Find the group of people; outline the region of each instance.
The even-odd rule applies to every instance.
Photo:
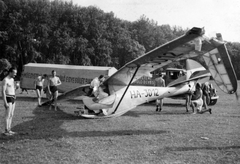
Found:
[[[15,85],[14,78],[17,74],[17,70],[14,66],[8,70],[8,72],[2,83],[2,94],[5,110],[6,108],[5,121],[5,130],[4,135],[12,135],[16,133],[11,130],[12,119],[15,108],[15,101],[16,97],[15,92]],[[49,78],[45,73],[43,76],[38,76],[34,83],[36,91],[38,102],[38,106],[41,107],[42,105],[41,99],[42,91],[46,92],[46,96],[51,103],[54,103],[54,109],[57,110],[58,86],[62,84],[60,78],[56,75],[56,71],[52,69],[52,74]],[[210,98],[209,97],[209,93],[212,86],[205,83],[201,84],[196,82],[195,91],[189,93],[186,98],[186,107],[187,113],[190,105],[192,107],[193,113],[203,113],[208,111],[211,115],[211,108],[208,108],[207,102]],[[93,79],[90,85],[90,90],[88,96],[93,96],[95,102],[108,96],[108,95],[104,90],[102,83],[105,78],[102,74],[100,76]],[[165,87],[165,81],[160,72],[159,77],[157,77],[154,82],[154,86]],[[161,112],[163,105],[163,100],[164,99],[160,98],[156,100],[156,111]]]
[[[16,88],[15,85],[14,78],[17,74],[17,67],[13,67],[8,70],[8,72],[2,82],[2,96],[4,104],[5,110],[6,108],[4,123],[5,121],[5,130],[3,134],[7,136],[10,136],[16,134],[11,129],[12,120],[15,108],[15,102],[16,96],[15,92]],[[58,90],[57,86],[61,85],[61,83],[60,78],[56,76],[56,72],[54,69],[52,72],[52,76],[49,78],[46,74],[42,76],[38,76],[34,83],[38,99],[38,106],[42,106],[41,99],[41,94],[43,90],[44,89],[49,100],[53,102],[54,104],[54,109],[57,110],[57,104]]]
[[[212,109],[210,107],[209,109],[207,103],[208,105],[210,99],[210,95],[212,95],[216,94],[216,90],[214,89],[213,88],[212,84],[209,84],[207,81],[206,83],[199,84],[201,83],[196,83],[195,90],[194,92],[190,91],[187,93],[186,98],[186,110],[188,113],[190,105],[192,108],[193,114],[199,113],[203,114],[201,113],[209,112],[210,114],[212,113]],[[165,81],[163,78],[162,74],[160,73],[158,77],[154,79],[154,86],[163,87],[165,87]],[[162,110],[163,104],[163,100],[162,98],[158,98],[156,101],[156,111],[159,112]]]
[[[38,106],[40,107],[42,106],[41,97],[42,91],[44,91],[48,100],[54,103],[54,109],[57,110],[57,104],[58,90],[58,86],[62,84],[60,79],[57,75],[56,77],[56,71],[54,70],[52,70],[52,74],[49,78],[45,73],[43,76],[38,76],[36,80],[34,81],[34,85],[35,87],[38,100]],[[51,108],[51,105],[50,106]]]
[[[199,84],[201,83],[196,83],[195,90],[194,92],[189,92],[186,97],[186,109],[187,113],[190,105],[192,108],[193,114],[199,113],[201,114],[207,112],[212,113],[212,109],[207,106],[209,99],[210,101],[211,84],[209,85],[206,81],[206,83]]]

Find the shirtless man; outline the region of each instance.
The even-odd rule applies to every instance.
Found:
[[[41,93],[43,89],[44,77],[45,76],[38,76],[36,80],[34,82],[35,87],[38,100],[38,106],[41,107]]]
[[[7,136],[10,136],[15,134],[15,132],[11,131],[11,125],[14,112],[15,108],[15,98],[16,100],[15,92],[15,88],[14,77],[15,77],[17,73],[17,69],[13,67],[9,69],[8,74],[3,80],[2,83],[2,96],[4,104],[5,110],[6,108],[5,117],[5,131],[3,134]]]
[[[56,76],[56,71],[54,70],[52,71],[52,75],[53,76],[49,77],[48,84],[48,89],[51,94],[54,101],[54,106],[55,108],[53,109],[57,110],[57,104],[58,90],[57,86],[61,85],[62,84],[59,77]]]

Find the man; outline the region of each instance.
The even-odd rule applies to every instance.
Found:
[[[104,93],[102,86],[101,88],[102,83],[105,79],[103,75],[100,75],[100,76],[93,79],[90,85],[90,89],[91,95],[95,95],[93,96],[95,97],[93,101],[97,102],[102,99],[108,96],[108,95],[105,91]],[[101,114],[106,115],[108,114],[106,109],[101,109],[100,111],[96,113],[95,111],[94,113],[99,115]]]
[[[34,85],[35,87],[38,100],[38,107],[41,107],[42,106],[41,101],[41,93],[43,89],[44,78],[46,77],[43,76],[38,76],[36,80],[34,81]]]
[[[197,83],[195,88],[196,88],[191,97],[191,104],[193,112],[193,114],[195,114],[202,111],[203,102],[202,97],[203,92],[202,94],[201,84],[199,83]]]
[[[99,90],[100,86],[105,79],[103,75],[98,76],[100,77],[95,77],[92,81],[90,85],[90,91],[92,95],[94,95],[95,98],[99,99]]]
[[[165,87],[165,80],[163,78],[161,73],[160,72],[158,79],[157,77],[154,81],[154,86],[163,87]],[[160,111],[159,112],[162,110],[163,104],[163,100],[164,99],[160,98],[156,100],[156,111]]]
[[[56,112],[57,109],[57,104],[58,90],[57,86],[61,85],[62,84],[59,77],[56,76],[56,71],[54,70],[52,70],[52,76],[49,78],[48,83],[48,91],[51,93],[53,101],[54,101],[54,108]],[[51,106],[50,107],[51,109]]]
[[[8,74],[3,80],[2,85],[2,96],[4,104],[5,110],[6,108],[5,117],[5,131],[3,134],[7,136],[10,136],[15,134],[15,132],[11,131],[11,128],[12,120],[15,108],[15,98],[16,100],[15,92],[15,88],[14,77],[15,77],[17,73],[17,69],[13,67],[9,69]]]

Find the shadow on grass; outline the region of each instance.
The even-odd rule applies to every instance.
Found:
[[[155,110],[143,112],[134,111],[130,111],[123,115],[123,116],[132,117],[140,117],[144,115],[145,116],[160,115],[188,115],[192,113],[193,112],[187,112],[183,110],[175,111],[177,110],[169,111],[164,111],[164,108],[163,111],[160,112],[156,112]]]
[[[46,106],[41,108],[36,108],[32,113],[36,116],[22,117],[23,122],[13,127],[12,130],[18,132],[18,134],[13,136],[0,136],[0,143],[9,142],[14,142],[20,140],[31,140],[44,139],[46,140],[57,139],[65,137],[105,137],[114,136],[137,135],[153,135],[165,133],[168,133],[168,131],[162,130],[121,130],[113,131],[115,130],[108,131],[104,129],[102,130],[86,130],[88,128],[80,128],[85,130],[81,131],[76,127],[76,131],[69,132],[60,127],[68,120],[72,121],[73,120],[78,120],[86,125],[94,121],[105,121],[101,119],[95,120],[91,120],[78,117],[72,114],[69,114],[59,110],[58,111],[48,110]],[[74,124],[74,126],[80,126],[75,124]],[[80,121],[83,120],[83,122]]]
[[[240,146],[227,146],[223,147],[165,147],[164,150],[167,151],[187,151],[202,150],[223,150],[236,149],[240,149]]]
[[[170,103],[164,102],[163,106],[172,107],[181,107],[186,105],[183,103]],[[155,101],[154,103],[152,102],[148,103],[146,103],[141,106],[151,106],[155,107]]]

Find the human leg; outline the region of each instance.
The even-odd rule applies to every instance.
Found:
[[[158,99],[156,101],[156,111],[161,111],[161,108],[160,110],[161,106],[161,101],[162,100]]]
[[[11,100],[13,101],[8,103],[8,107],[6,108],[5,117],[5,133],[3,134],[7,135],[11,135],[16,133],[11,131],[11,127],[13,115],[15,108],[15,104],[13,99]]]
[[[203,106],[206,110],[208,107],[206,98],[207,100],[207,98],[204,94],[203,96]]]
[[[9,127],[9,132],[15,134],[15,132],[12,132],[11,129],[12,121],[14,113],[15,107],[15,102],[14,104],[13,102],[12,107],[10,110],[10,114]]]
[[[160,99],[160,106],[159,113],[162,109],[163,105],[163,99]]]
[[[53,95],[54,103],[54,109],[57,110],[57,103],[58,91],[55,91]]]
[[[195,101],[191,101],[191,105],[193,114],[196,114],[196,102]]]
[[[39,89],[36,89],[36,91],[38,102],[38,106],[42,105],[41,104],[41,93]]]

